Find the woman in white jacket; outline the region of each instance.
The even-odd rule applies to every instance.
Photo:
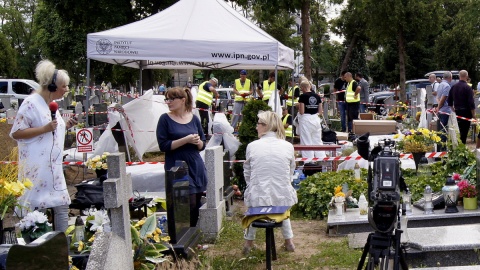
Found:
[[[258,122],[256,127],[259,139],[250,143],[247,147],[246,152],[246,161],[244,164],[244,174],[247,185],[245,192],[245,203],[247,207],[272,206],[292,206],[297,203],[297,195],[295,190],[291,184],[292,178],[295,168],[295,158],[293,145],[285,140],[285,131],[281,119],[275,112],[268,111],[258,113]],[[293,235],[290,219],[283,220],[282,232],[285,242],[285,248],[289,251],[293,252],[295,248],[292,241]],[[246,231],[244,237],[246,241],[243,249],[244,253],[248,253],[253,246],[256,229],[250,226]]]

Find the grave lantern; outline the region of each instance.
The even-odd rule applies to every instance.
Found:
[[[442,191],[444,198],[446,207],[445,212],[446,213],[457,213],[458,211],[457,206],[456,208],[459,192],[459,188],[456,184],[452,177],[448,177],[444,187],[443,186]]]
[[[431,171],[430,167],[428,163],[428,159],[426,157],[422,157],[419,162],[418,168],[417,175],[420,175],[431,176]]]
[[[405,191],[402,196],[403,202],[405,206],[405,214],[408,215],[412,215],[411,198],[411,193],[409,191]]]
[[[424,198],[425,202],[424,207],[424,214],[433,214],[433,208],[432,197],[432,193],[433,193],[431,188],[428,184],[425,188],[424,193]]]

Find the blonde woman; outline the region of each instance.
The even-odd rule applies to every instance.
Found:
[[[37,64],[35,72],[37,80],[41,87],[25,99],[20,107],[9,135],[18,142],[20,168],[19,177],[31,179],[34,188],[27,191],[20,199],[21,204],[25,207],[21,212],[37,210],[44,211],[48,208],[53,208],[54,216],[53,226],[56,231],[65,231],[68,226],[68,215],[70,199],[64,176],[62,163],[65,133],[66,128],[72,127],[77,121],[70,118],[66,124],[57,110],[52,116],[49,105],[53,100],[60,99],[68,91],[69,77],[65,70],[58,70],[50,60],[42,60]]]
[[[320,96],[312,91],[310,82],[306,78],[302,77],[300,80],[300,88],[302,92],[299,99],[299,112],[298,116],[300,135],[300,145],[321,145],[323,144],[321,136],[322,130],[319,115],[323,115],[323,110]],[[305,158],[321,158],[325,157],[325,153],[322,151],[301,151],[302,157]]]
[[[246,151],[246,161],[244,164],[244,174],[247,185],[245,192],[245,205],[249,207],[270,206],[292,206],[297,203],[297,195],[295,190],[291,184],[292,178],[295,168],[295,159],[293,145],[285,140],[285,131],[280,117],[276,113],[269,111],[258,113],[258,122],[256,128],[259,139],[248,144]],[[290,219],[283,220],[282,232],[285,242],[285,248],[289,251],[293,252],[295,248],[292,240],[293,236]],[[256,229],[250,226],[246,231],[244,237],[246,241],[243,250],[244,254],[248,253],[253,246],[253,241],[255,238]]]

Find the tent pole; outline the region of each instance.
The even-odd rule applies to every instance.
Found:
[[[139,77],[140,83],[139,88],[140,88],[139,90],[140,96],[143,95],[142,84],[143,86],[143,79],[142,74],[143,68],[142,61],[139,61],[139,68],[140,72]]]
[[[86,96],[85,105],[84,103],[86,121],[85,122],[85,127],[89,127],[88,119],[89,111],[89,106],[90,106],[89,102],[91,90],[90,87],[90,60],[88,57],[87,62],[87,71],[86,92]]]
[[[277,91],[278,87],[278,65],[275,65],[275,87],[274,91],[275,95],[274,97],[275,97],[274,103],[275,101],[274,107],[274,111],[277,112],[277,104],[279,96],[278,89]]]
[[[85,113],[86,118],[84,124],[85,122],[85,127],[88,127],[88,114],[89,106],[90,88],[89,90],[90,82],[90,58],[87,58],[87,69],[86,88],[85,86],[86,92],[85,109],[86,115]],[[85,180],[85,176],[87,172],[87,166],[83,166],[83,180]],[[87,153],[83,153],[83,159],[84,165],[87,160]]]

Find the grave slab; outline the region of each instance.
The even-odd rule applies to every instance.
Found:
[[[468,266],[480,264],[480,259],[476,251],[480,248],[480,225],[476,224],[458,225],[439,227],[407,228],[407,232],[410,240],[410,249],[407,250],[406,258],[408,264],[414,267],[457,266]],[[363,248],[366,242],[369,233],[357,233],[348,235],[349,245],[350,248]],[[473,269],[480,269],[478,266]]]
[[[458,206],[459,212],[446,214],[443,210],[434,210],[434,214],[428,215],[423,214],[423,211],[415,207],[412,207],[413,214],[408,216],[408,228],[432,227],[469,224],[480,224],[480,209],[474,210],[464,210],[462,206]],[[327,233],[331,235],[345,235],[350,233],[371,232],[372,228],[366,217],[361,218],[359,212],[359,208],[348,208],[344,215],[340,216],[336,216],[334,211],[329,211],[327,226]]]

